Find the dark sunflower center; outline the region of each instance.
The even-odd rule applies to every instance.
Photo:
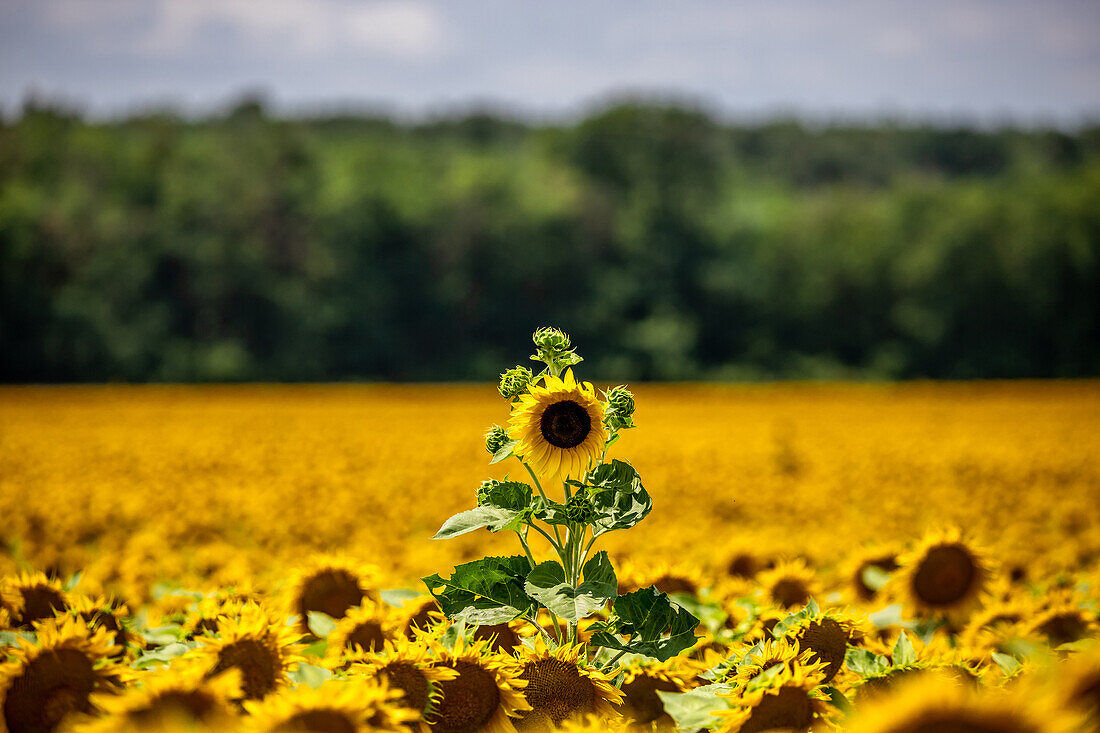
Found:
[[[944,545],[930,549],[922,562],[914,578],[913,587],[916,594],[923,602],[934,606],[939,605],[946,606],[956,603],[967,595],[975,578],[976,569],[970,554],[962,547],[955,545]]]
[[[640,676],[622,686],[624,701],[622,708],[624,714],[637,724],[647,724],[657,721],[665,716],[665,710],[657,691],[672,692],[679,691],[678,687],[672,682],[645,676]]]
[[[825,618],[819,622],[815,622],[808,625],[799,640],[799,651],[812,650],[811,663],[823,662],[827,665],[823,671],[825,676],[824,683],[832,680],[840,670],[843,665],[849,639],[849,635],[835,619]]]
[[[349,720],[346,714],[332,710],[311,710],[298,713],[287,720],[276,729],[277,731],[296,732],[304,731],[320,733],[355,733],[358,728],[355,722]]]
[[[218,663],[206,677],[211,678],[230,668],[239,668],[242,676],[242,691],[246,699],[261,699],[278,684],[279,662],[271,651],[260,642],[253,639],[242,639],[226,646],[220,651]]]
[[[2,713],[6,730],[51,731],[71,711],[89,712],[88,698],[96,685],[96,677],[91,660],[79,651],[68,649],[59,649],[42,655],[29,664],[11,683],[3,702]]]
[[[348,650],[358,647],[366,651],[381,651],[387,638],[379,623],[375,621],[368,621],[359,625],[348,638],[345,646]]]
[[[457,678],[440,682],[442,701],[437,712],[428,722],[435,733],[475,733],[483,729],[496,713],[500,704],[500,695],[494,675],[474,662],[458,661],[448,665],[460,672]]]
[[[773,585],[772,594],[781,605],[787,608],[803,605],[808,602],[810,595],[809,590],[804,583],[797,579],[793,578],[782,578]]]
[[[519,637],[511,628],[508,623],[494,625],[480,626],[474,631],[474,639],[479,640],[491,640],[490,649],[495,652],[512,653],[520,643]]]
[[[381,669],[381,674],[385,676],[390,686],[402,690],[404,694],[399,704],[423,714],[428,707],[430,691],[429,683],[422,673],[411,663],[397,661],[389,663]]]
[[[208,720],[218,708],[218,701],[207,693],[200,690],[168,690],[151,701],[148,706],[132,711],[129,715],[129,719],[138,724],[153,724],[162,718],[181,717],[198,721]]]
[[[553,446],[564,449],[572,448],[583,443],[590,433],[592,428],[591,419],[588,413],[581,405],[571,400],[566,400],[549,405],[543,412],[540,423],[540,430],[545,440]]]
[[[298,609],[301,616],[303,631],[308,633],[308,611],[319,611],[335,619],[343,618],[348,608],[359,605],[365,594],[357,579],[348,571],[341,569],[329,569],[314,575],[305,583],[298,601]]]
[[[740,733],[755,733],[775,729],[808,730],[813,722],[813,709],[812,704],[806,692],[799,688],[787,687],[782,689],[775,695],[765,695],[757,706],[752,711],[750,717],[740,728]]]
[[[553,658],[549,658],[527,663],[521,678],[529,681],[524,693],[533,710],[525,715],[521,730],[544,727],[549,723],[556,727],[573,714],[591,712],[594,708],[596,692],[591,682],[581,674],[576,664]]]

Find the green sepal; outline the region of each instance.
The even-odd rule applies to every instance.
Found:
[[[797,627],[803,620],[812,619],[819,615],[820,609],[815,600],[811,598],[805,606],[799,611],[786,617],[775,625],[772,632],[773,636],[779,638],[783,636],[790,630]]]
[[[532,569],[529,560],[523,555],[507,557],[489,557],[456,566],[451,577],[446,579],[436,573],[422,578],[432,596],[436,598],[441,610],[448,618],[464,621],[472,625],[493,625],[507,622],[527,612],[535,604],[524,590],[525,579]]]
[[[712,714],[729,708],[726,698],[718,695],[727,695],[733,690],[729,684],[712,684],[699,687],[686,692],[656,692],[663,704],[664,711],[674,720],[679,731],[693,731],[716,728],[723,720]]]
[[[601,551],[583,565],[583,582],[575,588],[567,581],[564,568],[556,561],[543,562],[534,568],[527,577],[525,588],[527,594],[558,616],[574,623],[599,611],[617,594],[617,577],[605,551]]]
[[[700,622],[693,614],[671,602],[667,595],[650,586],[619,597],[615,600],[610,620],[593,626],[597,631],[592,638],[591,644],[643,655],[665,661],[692,646],[696,639],[694,632]]]
[[[849,647],[845,656],[845,665],[851,670],[865,678],[881,675],[887,671],[891,665],[890,660],[883,656],[877,655],[869,650],[857,647]]]

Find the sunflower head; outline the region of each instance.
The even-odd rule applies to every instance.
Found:
[[[1025,624],[1025,633],[1045,640],[1053,648],[1096,635],[1100,628],[1096,612],[1090,609],[1084,599],[1075,597],[1072,593],[1062,593],[1051,594],[1040,606],[1038,610]]]
[[[899,570],[889,582],[906,606],[918,614],[963,622],[980,603],[992,577],[992,572],[984,552],[963,539],[956,529],[928,534],[914,550],[898,558]]]
[[[795,640],[788,638],[769,640],[756,644],[744,652],[740,657],[729,660],[724,666],[727,669],[723,678],[732,681],[735,686],[742,687],[777,665],[792,666],[797,664],[808,670],[820,672],[826,667],[825,662],[812,662],[813,651],[809,649],[801,649]]]
[[[799,731],[807,731],[825,715],[827,697],[821,689],[823,678],[819,671],[796,664],[775,666],[757,677],[745,686],[725,696],[730,709],[714,713],[724,721],[719,730],[723,733],[755,733],[776,729]]]
[[[304,634],[310,634],[308,612],[321,612],[336,620],[342,619],[350,608],[360,606],[365,598],[380,603],[381,598],[376,589],[378,570],[375,566],[365,566],[343,558],[316,557],[304,568],[298,571],[289,585],[289,603],[291,612],[299,615],[299,627]]]
[[[112,641],[119,649],[115,659],[120,659],[125,655],[127,646],[136,641],[125,628],[125,622],[129,615],[129,611],[125,605],[115,603],[102,597],[93,598],[81,595],[75,595],[70,598],[67,612],[82,619],[91,628],[106,628],[112,635]]]
[[[527,392],[534,375],[529,368],[518,365],[501,373],[497,389],[503,398],[511,400]]]
[[[818,590],[814,572],[800,559],[782,562],[772,569],[761,574],[757,577],[769,600],[779,607],[789,609],[801,607],[808,603]]]
[[[231,669],[213,677],[208,677],[206,666],[196,657],[179,658],[169,667],[141,674],[135,685],[129,687],[121,694],[97,694],[93,699],[108,716],[88,728],[86,733],[114,731],[119,726],[140,729],[147,726],[177,722],[210,726],[229,725],[236,714],[230,701],[241,697],[241,675],[239,670]]]
[[[849,644],[858,644],[867,634],[867,622],[846,612],[822,612],[816,609],[816,604],[810,604],[803,611],[793,615],[777,626],[775,633],[793,640],[800,651],[811,651],[810,663],[823,663],[822,674],[826,683],[831,682],[844,666],[845,658]]]
[[[475,733],[480,730],[492,733],[511,733],[514,729],[512,719],[521,712],[530,708],[521,691],[525,683],[519,677],[520,668],[514,658],[488,653],[484,641],[467,645],[460,636],[453,650],[437,649],[439,666],[454,671],[456,675],[439,683],[441,699],[433,712],[425,718],[434,732],[441,733]]]
[[[41,572],[23,572],[19,576],[3,579],[2,596],[9,607],[12,626],[30,631],[36,621],[53,618],[55,614],[65,611],[71,599],[59,580],[49,577]]]
[[[43,620],[34,624],[38,642],[32,643],[20,638],[16,647],[7,649],[10,661],[0,666],[0,731],[52,731],[69,714],[92,714],[96,709],[92,696],[96,691],[113,690],[122,670],[111,661],[118,651],[108,630],[103,628],[93,629],[79,618],[67,615],[60,618]]]
[[[241,677],[241,698],[246,699],[261,699],[288,681],[287,672],[300,661],[300,646],[296,643],[298,636],[286,625],[269,617],[266,611],[254,604],[245,604],[239,618],[226,617],[218,624],[218,637],[201,637],[202,646],[198,651],[207,666],[206,676],[212,678],[231,669],[239,670]]]
[[[346,655],[356,650],[369,652],[382,650],[387,641],[394,641],[400,634],[401,618],[383,604],[376,604],[368,600],[362,606],[350,608],[329,635],[325,663],[329,668],[337,668],[343,665]]]
[[[525,647],[519,650],[518,656],[523,669],[519,677],[527,682],[523,692],[531,708],[516,727],[520,730],[548,730],[575,716],[593,714],[603,717],[617,715],[615,708],[623,703],[623,693],[613,686],[611,677],[591,667],[581,658],[582,646],[565,644],[552,651],[548,650],[541,640],[531,649]]]
[[[571,370],[567,370],[563,379],[547,374],[532,383],[527,393],[520,396],[513,405],[508,436],[518,442],[512,451],[541,475],[557,480],[581,477],[598,458],[605,446],[607,434],[603,421],[605,408],[597,398],[591,383],[575,381]]]
[[[457,678],[459,673],[452,667],[439,666],[431,653],[433,649],[427,642],[411,643],[401,638],[392,643],[387,643],[381,652],[358,652],[350,655],[349,676],[377,677],[385,681],[390,688],[399,691],[399,696],[394,699],[393,704],[414,712],[416,718],[426,727],[428,719],[435,715],[442,698],[441,682]]]
[[[651,661],[634,663],[620,668],[623,678],[621,688],[623,701],[619,708],[622,715],[638,725],[653,725],[659,728],[667,728],[673,725],[672,718],[665,712],[664,705],[657,692],[683,692],[689,689],[695,676],[696,670],[682,666],[682,660],[675,657],[665,662]]]
[[[244,705],[250,716],[250,730],[274,733],[313,732],[367,733],[374,731],[403,731],[406,723],[414,722],[417,718],[409,710],[392,704],[402,693],[390,689],[384,680],[376,678],[356,678],[352,679],[329,679],[315,689],[303,684],[293,688],[285,688],[261,701],[250,701]]]

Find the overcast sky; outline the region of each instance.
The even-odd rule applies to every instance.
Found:
[[[342,106],[375,107],[412,115],[433,114],[467,106],[491,104],[526,114],[559,116],[578,113],[612,96],[641,95],[684,97],[736,118],[789,111],[818,116],[903,116],[1073,123],[1100,116],[1100,0],[753,0],[749,1],[633,0],[527,2],[509,0],[0,0],[0,109],[14,114],[28,93],[63,98],[101,116],[165,103],[193,112],[220,107],[245,89],[262,89],[279,109],[304,110]]]

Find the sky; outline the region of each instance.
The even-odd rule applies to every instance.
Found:
[[[0,112],[14,115],[29,95],[69,103],[95,116],[114,116],[165,105],[196,115],[221,109],[245,92],[259,92],[279,111],[308,112],[360,109],[416,117],[487,107],[535,118],[569,117],[621,97],[682,100],[734,118],[797,114],[813,118],[905,118],[1074,125],[1100,118],[1100,0],[603,0],[539,2],[505,0],[0,0]]]

